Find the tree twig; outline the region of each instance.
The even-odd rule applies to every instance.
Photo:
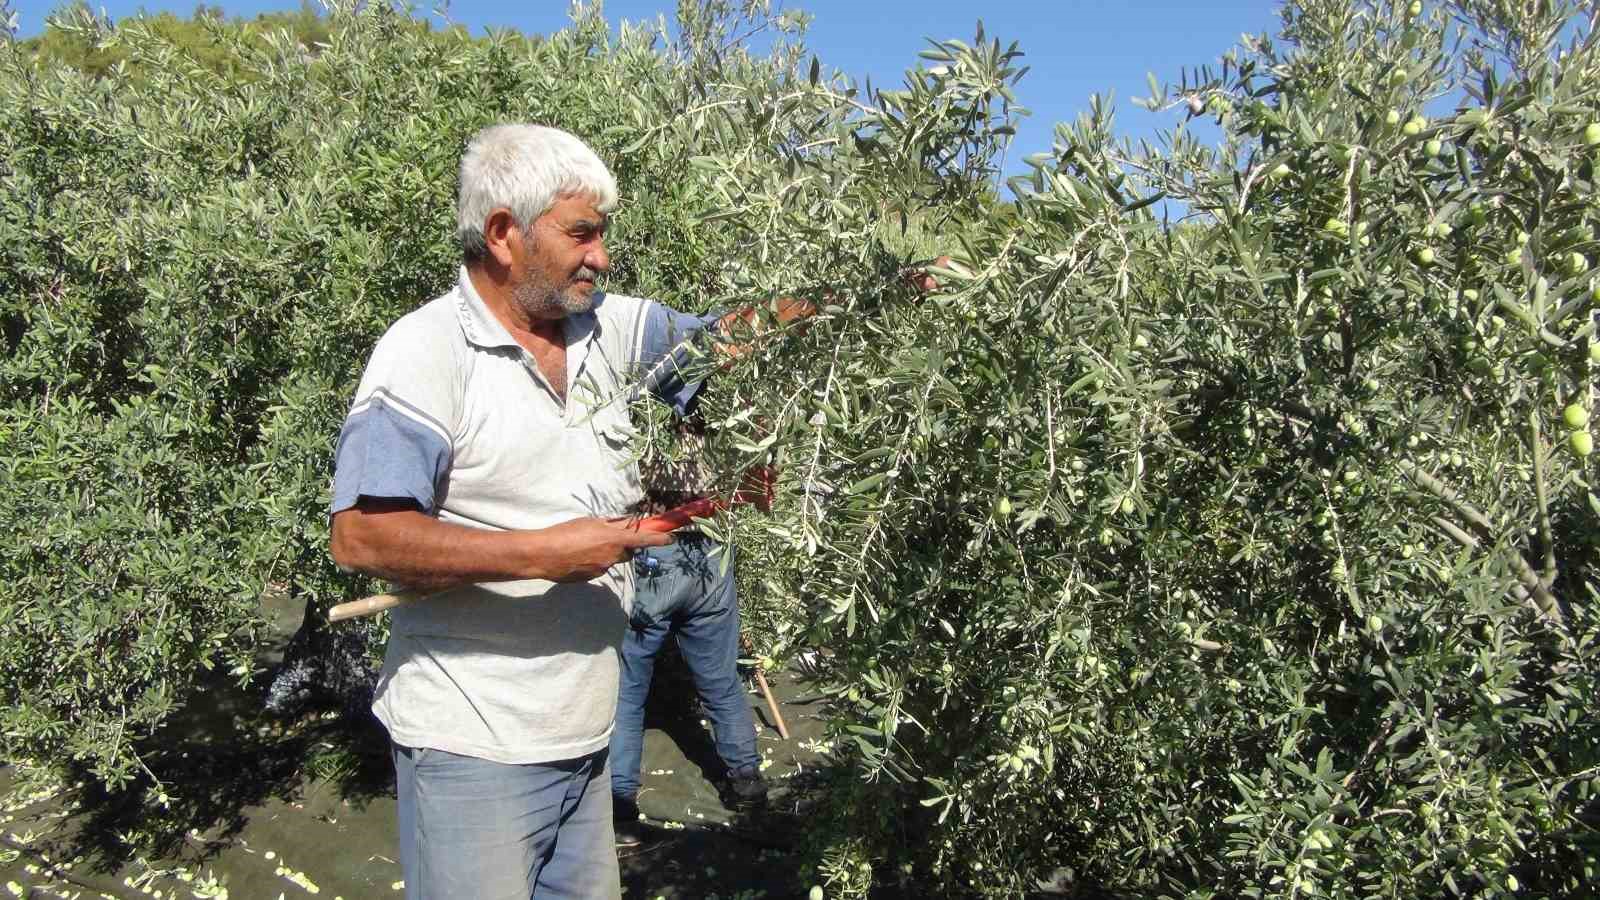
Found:
[[[1494,542],[1497,536],[1489,520],[1483,513],[1460,498],[1450,487],[1412,464],[1403,462],[1398,466],[1412,481],[1440,500],[1475,527],[1485,541]],[[1507,547],[1506,554],[1514,574],[1527,594],[1524,600],[1543,620],[1559,624],[1564,619],[1556,600],[1531,566],[1515,548]],[[1444,517],[1435,516],[1433,522],[1464,547],[1476,549],[1479,542]]]

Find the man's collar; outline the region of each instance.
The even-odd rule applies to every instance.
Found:
[[[509,347],[520,348],[518,343],[504,326],[492,313],[474,287],[467,269],[462,265],[459,275],[457,309],[458,321],[469,343],[485,348]],[[594,310],[569,316],[564,324],[564,331],[569,345],[583,338],[593,338],[600,330],[596,311],[605,299],[604,293],[597,290],[594,294]]]
[[[466,266],[461,266],[457,292],[457,318],[466,338],[470,343],[484,348],[507,347],[518,347],[519,345],[489,309],[474,287]]]

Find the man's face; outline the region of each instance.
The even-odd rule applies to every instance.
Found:
[[[532,319],[557,319],[592,310],[595,279],[610,267],[603,241],[609,218],[595,207],[595,198],[584,194],[562,197],[527,229],[522,246],[520,273],[512,288],[512,300]]]

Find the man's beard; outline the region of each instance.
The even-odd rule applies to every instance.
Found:
[[[568,282],[560,287],[554,286],[540,276],[532,275],[511,288],[511,301],[531,319],[558,319],[571,315],[589,312],[594,306],[593,293],[581,294],[574,291],[577,281],[586,280],[592,282],[599,276],[597,271],[585,267],[574,274]]]

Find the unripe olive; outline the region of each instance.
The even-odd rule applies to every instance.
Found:
[[[1565,407],[1562,414],[1563,422],[1571,429],[1583,429],[1589,422],[1591,414],[1579,403],[1572,403]]]
[[[1579,430],[1569,433],[1569,445],[1574,454],[1581,458],[1590,455],[1593,450],[1593,440],[1591,434],[1586,430]]]
[[[1441,140],[1434,138],[1425,142],[1424,149],[1426,154],[1430,157],[1436,157],[1440,155],[1443,149]]]
[[[1600,146],[1600,123],[1590,123],[1585,128],[1583,132],[1583,136],[1585,144],[1591,147],[1595,147]]]
[[[1390,109],[1385,116],[1385,123],[1391,126],[1398,124],[1400,120],[1400,115],[1398,111]]]

